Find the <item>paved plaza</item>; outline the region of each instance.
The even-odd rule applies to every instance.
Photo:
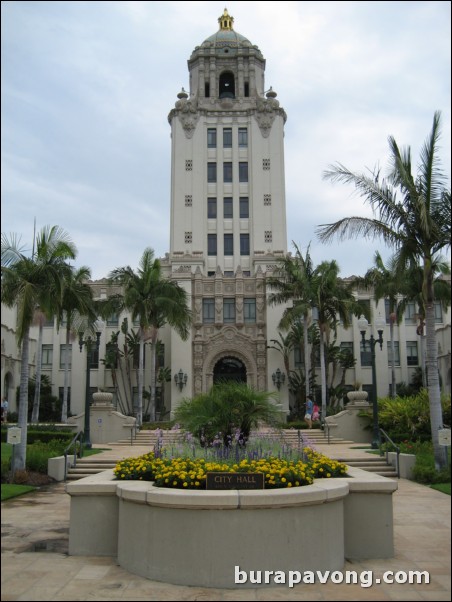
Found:
[[[70,500],[63,483],[51,485],[35,492],[2,503],[2,541],[1,600],[149,600],[175,601],[196,600],[433,600],[451,600],[451,509],[449,496],[413,482],[400,478],[398,491],[393,495],[394,505],[395,556],[391,559],[347,562],[344,571],[373,571],[373,579],[382,578],[384,571],[429,571],[430,584],[375,584],[371,587],[362,587],[358,584],[300,584],[290,588],[286,586],[249,589],[212,589],[176,586],[149,580],[129,573],[117,565],[114,558],[67,556]],[[363,451],[340,445],[318,446],[331,457],[362,457]],[[128,457],[147,452],[147,448],[125,446],[104,453],[106,457]],[[234,577],[231,570],[231,582]]]

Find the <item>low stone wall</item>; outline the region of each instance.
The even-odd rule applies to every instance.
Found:
[[[416,460],[416,456],[413,454],[399,453],[399,473],[401,478],[405,478],[413,481],[413,471]],[[387,457],[390,464],[396,468],[397,468],[397,452],[388,452]]]
[[[393,556],[393,531],[392,494],[397,488],[397,482],[351,467],[347,478],[318,480],[312,485],[298,488],[260,491],[189,491],[155,488],[151,482],[114,480],[112,470],[68,484],[67,491],[71,497],[69,555],[116,556],[119,564],[129,571],[154,580],[192,586],[233,588],[247,585],[234,585],[234,566],[244,571],[341,570],[345,559],[386,558]]]
[[[369,428],[369,419],[358,414],[364,411],[368,411],[370,406],[367,402],[359,403],[350,402],[343,411],[331,416],[328,416],[325,420],[330,428],[331,436],[340,438],[358,443],[370,443],[372,440],[372,432]]]

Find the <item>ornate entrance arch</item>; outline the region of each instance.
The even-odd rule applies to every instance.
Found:
[[[215,364],[213,372],[213,383],[216,384],[223,381],[233,381],[245,383],[247,382],[247,374],[246,367],[242,361],[237,358],[229,356],[226,356],[222,358]]]

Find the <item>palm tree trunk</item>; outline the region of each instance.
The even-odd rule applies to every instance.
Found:
[[[22,342],[21,372],[20,381],[20,387],[18,425],[21,430],[21,441],[16,447],[14,457],[14,461],[13,472],[17,470],[25,470],[26,466],[27,424],[28,426],[28,393],[29,371],[29,328],[27,328],[24,334]]]
[[[137,420],[137,427],[140,428],[142,424],[143,418],[143,386],[144,364],[144,333],[142,329],[140,329],[139,359],[138,378],[138,395]]]
[[[439,470],[447,465],[446,447],[439,446],[438,435],[439,429],[443,428],[443,420],[440,394],[440,390],[438,366],[437,347],[435,328],[434,306],[433,301],[428,301],[426,305],[426,331],[427,353],[427,366],[428,388],[432,439],[435,463],[436,470]],[[433,286],[430,294],[433,299]]]
[[[390,318],[390,331],[391,353],[391,397],[394,398],[396,397],[396,382],[395,359],[395,351],[394,328],[394,321]]]
[[[310,364],[309,345],[308,336],[308,327],[307,318],[309,317],[305,314],[303,321],[304,354],[305,372],[305,388],[306,400],[310,392],[310,384],[309,380]]]
[[[37,350],[36,364],[35,387],[34,399],[33,406],[31,422],[34,423],[38,423],[39,419],[40,392],[41,384],[42,351],[43,327],[42,319],[39,322],[39,330]]]
[[[64,378],[63,395],[62,412],[61,419],[62,423],[66,423],[68,416],[68,399],[69,377],[69,355],[70,333],[70,323],[69,316],[67,316],[66,337],[65,359],[64,370]]]
[[[155,422],[156,396],[156,351],[158,331],[155,327],[153,329],[151,340],[151,387],[150,410],[150,420]]]
[[[325,354],[324,352],[325,348],[324,339],[323,328],[320,328],[319,336],[320,350],[320,356],[321,378],[321,390],[322,420],[326,419],[326,406],[327,402],[326,395],[326,377],[325,358]]]

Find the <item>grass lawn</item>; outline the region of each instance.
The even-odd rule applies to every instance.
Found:
[[[1,501],[7,500],[35,490],[36,488],[31,486],[23,485],[5,484],[1,484]]]
[[[440,484],[434,484],[429,486],[434,489],[435,489],[444,493],[450,496],[451,494],[451,483],[438,483]]]

